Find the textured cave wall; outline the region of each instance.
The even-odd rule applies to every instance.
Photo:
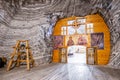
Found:
[[[91,14],[94,13],[98,13],[103,17],[105,21],[108,26],[111,36],[111,55],[110,55],[111,57],[109,63],[109,65],[115,68],[120,68],[120,1],[118,0],[97,0],[99,1],[95,1],[99,4],[94,4],[94,7],[91,13]]]
[[[111,55],[110,55],[111,57],[109,63],[109,65],[115,68],[120,68],[120,1],[118,0],[108,0],[110,1],[103,0],[101,3],[101,7],[99,4],[99,7],[96,3],[95,5],[97,6],[96,9],[93,10],[93,12],[97,12],[103,17],[105,21],[108,26],[111,36]]]
[[[107,24],[108,24],[110,30],[111,36],[111,57],[109,65],[113,66],[117,68],[120,68],[120,1],[119,0],[115,0],[111,2],[106,11],[104,14],[106,14],[104,16]]]
[[[12,45],[13,47],[16,43],[16,40],[28,40],[30,41],[30,45],[33,53],[34,58],[36,62],[36,65],[47,63],[50,63],[52,58],[52,49],[53,44],[52,42],[52,38],[51,36],[53,27],[55,24],[57,20],[57,15],[59,14],[45,14],[44,11],[41,11],[42,6],[47,6],[42,4],[47,4],[51,2],[51,0],[45,0],[45,2],[40,2],[43,0],[39,0],[41,5],[37,5],[33,2],[29,0],[28,0],[27,4],[26,2],[24,5],[24,1],[27,1],[27,0],[23,0],[23,2],[16,3],[15,0],[9,0],[11,1],[4,0],[6,1],[1,1],[1,4],[5,3],[4,4],[6,5],[1,5],[1,10],[5,11],[4,12],[0,14],[2,16],[0,22],[1,20],[1,24],[0,27],[1,31],[0,35],[2,36],[0,42],[1,42],[0,51],[0,56],[4,56],[8,58],[8,61],[10,57],[10,53],[14,52],[13,51]],[[18,6],[20,7],[17,7]],[[33,8],[35,9],[32,9]]]
[[[51,61],[52,45],[52,37],[51,35],[55,24],[58,19],[67,17],[72,16],[85,16],[90,14],[94,14],[98,13],[103,17],[109,28],[111,33],[111,59],[109,65],[120,66],[120,59],[119,61],[120,52],[119,50],[120,46],[119,42],[120,42],[120,17],[120,1],[118,0],[0,0],[0,29],[1,33],[0,34],[2,37],[0,37],[0,47],[1,53],[8,57],[12,50],[11,46],[15,45],[16,40],[21,39],[26,39],[30,40],[30,44],[32,48],[34,57],[36,60],[37,64],[46,63]]]
[[[4,52],[7,49],[4,47],[5,39],[6,39],[7,32],[9,31],[9,27],[7,25],[9,24],[9,22],[11,20],[11,15],[10,15],[12,12],[11,11],[10,12],[8,10],[6,10],[8,6],[5,6],[6,5],[6,3],[4,4],[4,2],[2,0],[0,0],[0,56],[5,56],[7,54]],[[9,14],[10,13],[10,14]]]
[[[36,64],[38,65],[39,64],[46,63],[50,62],[51,58],[51,51],[52,53],[51,49],[52,50],[51,46],[46,46],[50,44],[50,40],[47,39],[49,42],[48,42],[46,42],[45,32],[46,32],[49,26],[49,24],[45,24],[41,25],[36,25],[30,28],[25,29],[23,28],[16,28],[18,29],[14,28],[10,28],[8,32],[7,33],[4,43],[4,47],[9,48],[5,50],[7,54],[6,53],[7,58],[9,56],[8,53],[13,52],[13,48],[12,50],[11,46],[15,45],[17,39],[18,40],[29,40],[30,45],[32,50],[34,59],[36,60]]]
[[[81,0],[69,0],[71,1],[64,0],[66,1],[62,1],[59,3],[63,4],[62,9],[59,5],[61,4],[58,4],[58,6],[52,9],[58,8],[56,9],[64,12],[63,15],[64,17],[73,16],[71,15],[80,16],[84,16],[90,14],[94,14],[98,13],[99,14],[103,17],[105,21],[108,26],[111,36],[111,55],[110,55],[111,57],[109,63],[109,65],[114,67],[119,68],[120,66],[120,1],[118,0],[83,0],[85,1]],[[63,2],[65,3],[62,3]]]
[[[0,23],[0,56],[4,56],[7,55],[3,52],[6,50],[4,46],[4,42],[6,37],[7,32],[9,29],[9,28],[5,26],[5,25]]]
[[[47,63],[51,62],[51,58],[52,46],[49,46],[53,43],[51,43],[51,39],[48,38],[50,37],[46,37],[46,34],[49,27],[50,26],[48,22],[46,22],[47,20],[47,18],[41,18],[41,20],[36,20],[28,21],[24,20],[20,21],[22,20],[16,20],[18,19],[14,20],[13,18],[9,24],[9,27],[8,25],[6,30],[5,28],[6,32],[5,35],[3,34],[5,37],[3,41],[3,45],[1,49],[5,51],[1,51],[5,57],[9,57],[11,52],[13,52],[13,50],[12,45],[13,47],[16,43],[16,40],[28,40],[30,41],[30,45],[33,53],[34,59],[36,60],[36,64],[38,65],[40,64]],[[2,30],[1,32],[5,32],[5,31]],[[21,17],[21,15],[18,16]],[[38,22],[39,21],[41,22]],[[8,29],[10,30],[7,30]]]
[[[0,0],[0,22],[4,23],[4,24],[8,25],[10,21],[15,14],[19,8],[19,4],[12,0]]]
[[[0,44],[1,42],[0,49],[0,56],[4,56],[8,58],[9,60],[10,56],[10,53],[14,52],[13,51],[12,45],[13,47],[16,43],[16,40],[29,40],[30,45],[33,53],[34,59],[36,60],[36,64],[38,65],[40,64],[47,63],[51,62],[51,58],[52,46],[51,47],[52,43],[50,42],[52,42],[50,38],[48,38],[50,37],[46,38],[46,34],[49,27],[49,24],[47,23],[45,24],[41,24],[30,27],[31,28],[25,27],[26,28],[22,27],[24,28],[20,27],[19,29],[19,26],[21,26],[20,24],[17,29],[15,26],[13,27],[6,26],[1,24],[0,27],[0,32],[3,34],[0,34],[1,38],[0,36]]]

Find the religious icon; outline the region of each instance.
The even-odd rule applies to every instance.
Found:
[[[94,47],[94,46],[98,48],[99,49],[104,49],[104,34],[102,33],[92,33],[91,36],[91,46]]]
[[[62,36],[54,36],[54,49],[57,49],[63,46],[63,41],[64,37]]]
[[[70,36],[68,41],[67,42],[67,46],[71,46],[74,45],[74,41],[73,41],[71,36]]]
[[[76,44],[81,45],[86,45],[87,44],[87,40],[86,40],[85,36],[81,36],[81,34],[78,39],[78,43]]]

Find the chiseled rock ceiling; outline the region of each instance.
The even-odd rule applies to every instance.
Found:
[[[0,8],[0,21],[5,23],[9,25],[9,27],[14,28],[30,28],[36,25],[41,24],[45,24],[47,22],[52,23],[56,22],[56,19],[59,18],[63,18],[68,17],[73,15],[76,16],[84,16],[90,14],[100,13],[105,19],[109,17],[106,17],[106,13],[111,9],[111,4],[112,0],[0,0],[1,7]],[[110,15],[109,13],[108,15]]]
[[[119,48],[120,44],[119,45],[120,37],[120,0],[0,0],[0,22],[6,25],[7,25],[7,27],[1,26],[3,24],[0,24],[2,30],[0,30],[1,33],[0,34],[2,37],[1,39],[6,41],[10,38],[13,39],[12,37],[16,36],[21,34],[28,38],[33,42],[30,43],[34,43],[36,48],[35,50],[40,51],[49,52],[46,48],[48,48],[48,46],[50,46],[46,36],[46,32],[50,32],[51,33],[56,22],[58,18],[63,18],[68,17],[73,15],[76,16],[85,16],[89,14],[94,14],[98,13],[99,14],[103,17],[109,28],[111,35],[111,47],[112,49],[111,54],[112,52],[111,60],[110,64],[112,65],[116,65],[116,66],[120,65],[120,61],[117,56],[120,54]],[[27,34],[21,33],[21,29],[22,30],[25,32],[30,32]],[[1,41],[0,42],[3,46],[6,45],[5,42]],[[40,45],[44,45],[44,49],[42,51]],[[38,52],[34,51],[33,51],[34,53],[39,54]],[[8,41],[8,44],[12,43]],[[42,56],[46,54],[42,53]],[[5,36],[9,36],[9,38],[7,37]],[[9,35],[7,34],[8,32],[9,34]],[[51,48],[48,49],[51,50]],[[29,36],[32,35],[31,37]],[[40,37],[39,39],[37,38]]]
[[[89,14],[93,14],[101,11],[105,11],[110,9],[112,7],[108,4],[110,4],[112,0],[2,0],[1,5],[3,5],[5,9],[5,10],[12,9],[8,11],[10,11],[15,15],[16,14],[20,14],[18,15],[22,14],[26,20],[27,17],[30,20],[35,19],[37,17],[41,16],[42,12],[44,14],[51,14],[53,13],[58,14],[62,14],[61,18],[62,17],[66,17],[74,15],[77,16],[84,16]],[[7,12],[9,13],[11,12]]]

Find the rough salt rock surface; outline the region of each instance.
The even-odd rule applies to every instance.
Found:
[[[120,65],[120,59],[119,61],[120,54],[120,50],[119,52],[120,46],[120,0],[0,0],[0,56],[2,56],[3,55],[8,57],[13,50],[11,47],[11,46],[15,45],[16,40],[22,39],[26,39],[30,40],[30,45],[31,45],[34,57],[36,60],[37,64],[47,63],[51,62],[52,46],[52,38],[50,37],[53,30],[53,27],[58,19],[68,17],[73,15],[78,16],[85,16],[89,14],[94,14],[98,13],[99,14],[103,17],[109,28],[111,35],[111,59],[109,63],[109,65],[113,65],[117,67],[119,67]]]

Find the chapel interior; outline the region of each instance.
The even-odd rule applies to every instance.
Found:
[[[0,0],[0,80],[120,80],[120,22],[120,0]]]

